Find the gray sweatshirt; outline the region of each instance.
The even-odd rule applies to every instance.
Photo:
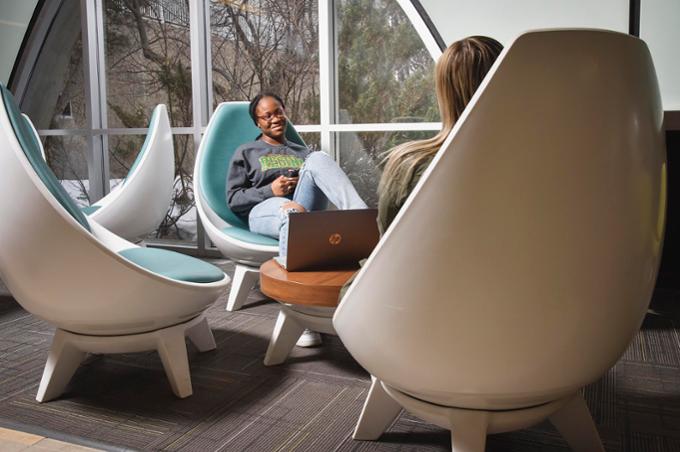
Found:
[[[246,221],[250,210],[259,203],[274,196],[270,184],[281,175],[286,175],[289,168],[299,169],[310,152],[309,148],[287,141],[282,145],[271,145],[261,140],[246,143],[237,148],[233,155],[227,180],[227,199],[230,209]],[[288,197],[292,200],[292,193]]]

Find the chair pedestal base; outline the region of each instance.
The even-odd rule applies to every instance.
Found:
[[[337,335],[332,324],[332,318],[336,308],[325,308],[285,304],[281,303],[281,308],[270,341],[264,360],[264,366],[271,366],[283,363],[287,358],[290,352],[305,329],[309,329],[317,332]]]
[[[205,317],[201,315],[185,323],[146,333],[116,336],[92,336],[76,334],[60,329],[56,330],[36,398],[37,402],[46,402],[60,396],[87,353],[103,353],[107,354],[128,353],[157,350],[174,394],[181,399],[192,395],[192,387],[185,338],[189,338],[201,352],[216,349],[214,338]]]
[[[554,424],[574,451],[583,452],[604,452],[601,441],[584,400],[580,394],[576,394],[538,406],[513,410],[491,411],[456,408],[432,404],[410,396],[373,378],[372,384],[354,433],[354,440],[376,440],[399,414],[401,407],[427,421],[451,431],[452,447],[453,452],[483,452],[487,434],[517,430],[531,426],[547,418]]]
[[[236,264],[234,274],[226,308],[226,310],[232,312],[241,309],[247,298],[249,293],[259,279],[259,267],[252,267],[241,264]]]

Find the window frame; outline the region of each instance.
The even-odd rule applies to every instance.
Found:
[[[105,12],[104,0],[80,0],[82,31],[84,83],[88,129],[39,129],[40,137],[53,136],[79,135],[86,136],[88,143],[88,171],[90,200],[94,202],[109,193],[109,136],[147,134],[148,128],[108,128],[106,57],[104,19]],[[318,0],[320,124],[296,124],[296,129],[300,132],[320,133],[321,148],[339,162],[339,133],[346,132],[439,131],[442,123],[437,122],[340,124],[337,120],[338,91],[336,61],[336,0]],[[193,116],[191,127],[171,127],[173,135],[192,135],[196,151],[213,111],[212,72],[210,50],[210,0],[189,0],[189,12]],[[394,0],[400,5],[435,62],[442,50],[441,38],[434,34],[423,15],[418,0]],[[197,217],[197,236],[195,245],[171,244],[164,242],[148,242],[152,246],[170,249],[193,255],[218,257],[219,253],[204,233],[200,218]],[[31,32],[44,39],[60,7],[65,0],[59,2],[44,2],[52,6],[38,10],[37,29]],[[17,93],[20,101],[42,43],[36,39],[27,49],[34,56],[33,61],[23,61],[18,73],[17,82],[21,92]]]

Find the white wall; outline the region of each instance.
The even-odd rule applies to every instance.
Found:
[[[661,90],[664,109],[680,111],[680,0],[641,0],[640,29],[640,36],[648,45],[652,54]]]
[[[38,0],[0,0],[0,82],[6,85],[10,76],[20,46]]]
[[[629,0],[423,0],[419,1],[447,44],[470,35],[485,35],[493,37],[506,45],[516,36],[526,30],[542,28],[574,27],[607,29],[629,33]],[[661,91],[663,106],[666,111],[680,111],[680,0],[640,0],[640,36],[648,45],[654,61]]]
[[[629,0],[452,0],[419,0],[447,45],[470,35],[484,35],[492,37],[507,45],[518,34],[531,29],[569,27],[600,28],[609,29],[628,33],[629,23]],[[671,3],[679,0],[666,0]],[[643,4],[649,0],[642,0]]]

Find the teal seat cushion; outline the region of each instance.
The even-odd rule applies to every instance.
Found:
[[[242,144],[255,140],[261,132],[255,125],[249,115],[247,102],[235,102],[220,105],[214,113],[211,119],[210,126],[203,138],[203,148],[201,152],[199,169],[201,190],[204,198],[212,210],[218,214],[222,219],[231,225],[237,226],[247,230],[248,226],[243,220],[229,209],[226,197],[226,181],[230,163],[235,150]],[[304,145],[306,145],[290,122],[286,130],[286,137],[289,141]]]
[[[34,170],[51,193],[68,213],[86,229],[90,230],[87,219],[59,182],[43,158],[40,146],[31,127],[22,115],[12,95],[3,84],[0,84],[0,93],[7,113],[13,128],[14,133],[23,151]]]
[[[224,234],[235,239],[243,241],[252,244],[270,246],[274,246],[278,247],[279,242],[275,239],[262,235],[254,233],[246,229],[238,227],[227,227],[221,230]]]
[[[89,216],[101,208],[101,206],[97,206],[95,205],[93,206],[86,206],[81,208],[81,210],[84,214]]]
[[[174,252],[160,249],[139,247],[123,250],[119,252],[121,256],[138,265],[150,271],[174,280],[196,283],[209,283],[219,281],[224,278],[224,273],[217,267],[195,258]]]

